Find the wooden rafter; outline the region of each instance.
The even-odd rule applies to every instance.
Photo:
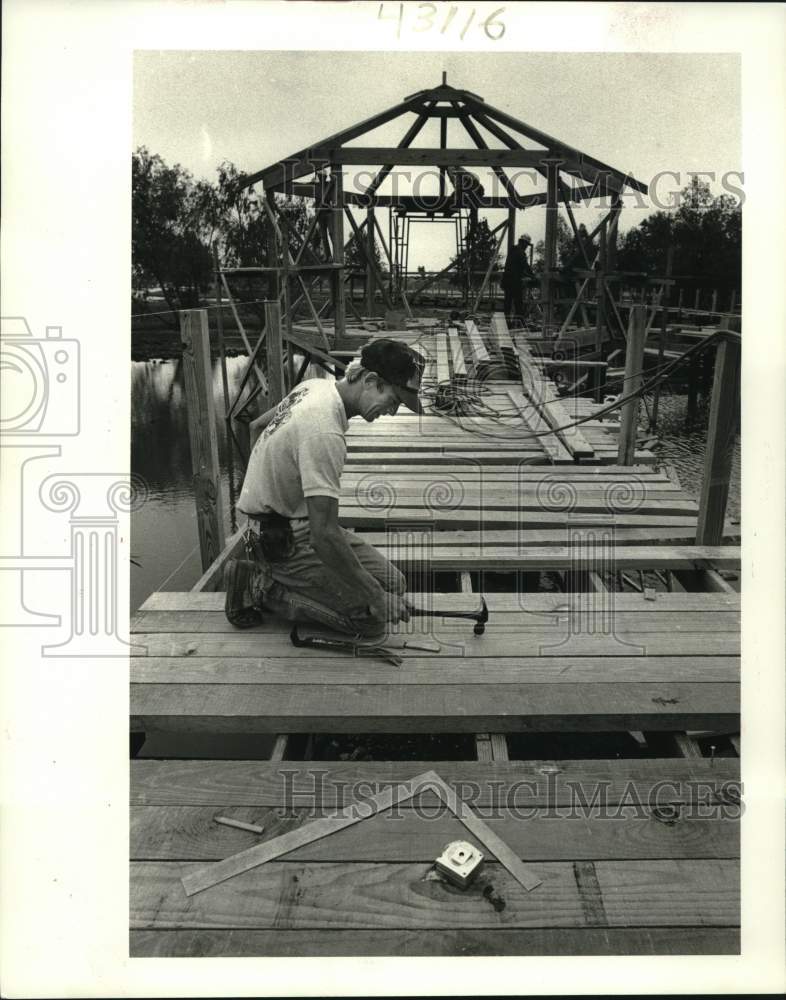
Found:
[[[420,114],[404,136],[399,144],[399,148],[408,148],[427,122],[429,118],[425,112]],[[369,186],[364,193],[364,197],[373,196],[389,174],[393,168],[389,163],[381,168],[374,180]]]
[[[404,101],[353,126],[334,134],[321,142],[320,146],[334,147],[353,140],[366,133],[412,110],[413,100],[405,99]],[[251,186],[261,180],[265,182],[265,186],[269,187],[273,177],[283,165],[292,161],[298,161],[308,156],[310,150],[307,148],[245,178],[244,187]]]
[[[599,175],[608,175],[616,181],[616,187],[628,186],[647,194],[647,185],[589,155],[584,153],[490,105],[470,99],[468,103],[477,118],[479,113],[485,117],[494,119],[546,148],[549,152],[558,154],[565,159],[565,169],[569,172],[577,172],[584,180],[595,181]]]

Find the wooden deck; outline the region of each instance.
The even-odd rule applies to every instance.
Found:
[[[135,732],[277,736],[272,760],[135,759],[131,763],[131,954],[137,956],[334,955],[722,954],[739,952],[739,762],[730,747],[739,747],[740,599],[719,572],[739,565],[739,529],[730,523],[720,546],[696,546],[697,506],[651,452],[639,449],[634,467],[616,465],[617,423],[588,421],[573,438],[554,431],[575,415],[590,415],[598,403],[561,398],[533,367],[525,346],[493,326],[404,337],[426,339],[432,385],[486,364],[483,400],[503,415],[451,418],[398,416],[350,428],[341,517],[408,573],[413,602],[426,609],[476,610],[482,589],[490,612],[484,636],[473,636],[471,621],[419,618],[397,627],[390,639],[402,664],[291,646],[288,624],[271,617],[257,628],[238,632],[225,621],[222,592],[154,593],[133,619],[131,727]],[[186,875],[428,771],[435,771],[542,882],[529,893],[490,852],[479,878],[463,892],[436,876],[432,865],[448,841],[473,838],[430,791],[188,897],[181,880]],[[289,734],[386,734],[464,734],[478,759],[399,761],[286,760]],[[565,734],[602,740],[605,734],[625,735],[638,752],[599,759],[514,759],[522,736],[535,741]],[[265,827],[259,834],[214,823],[217,814]],[[699,735],[723,749],[725,755],[703,755]],[[543,591],[544,572],[569,589]],[[494,578],[511,581],[507,593],[491,586]]]

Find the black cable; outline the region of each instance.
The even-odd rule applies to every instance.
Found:
[[[643,383],[636,391],[620,397],[613,403],[593,413],[562,426],[545,431],[537,432],[531,432],[522,438],[517,435],[516,440],[525,440],[529,438],[539,438],[571,429],[591,420],[596,420],[600,417],[621,407],[627,402],[640,397],[668,376],[672,370],[678,367],[695,354],[699,354],[709,346],[710,343],[725,331],[718,331],[692,347],[665,366],[666,370],[658,376]],[[540,405],[544,406],[563,402],[563,398],[549,401],[543,401]]]

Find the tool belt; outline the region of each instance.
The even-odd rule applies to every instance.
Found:
[[[290,519],[274,511],[269,511],[261,514],[249,515],[250,526],[255,526],[257,530],[251,530],[246,533],[246,547],[250,558],[254,558],[271,563],[282,561],[292,555],[295,544]]]

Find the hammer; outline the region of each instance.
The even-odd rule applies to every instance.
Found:
[[[482,608],[480,612],[467,612],[428,610],[418,608],[408,605],[410,616],[448,617],[475,620],[475,625],[473,631],[476,636],[484,635],[485,627],[489,617],[487,605],[485,599],[481,597]]]

